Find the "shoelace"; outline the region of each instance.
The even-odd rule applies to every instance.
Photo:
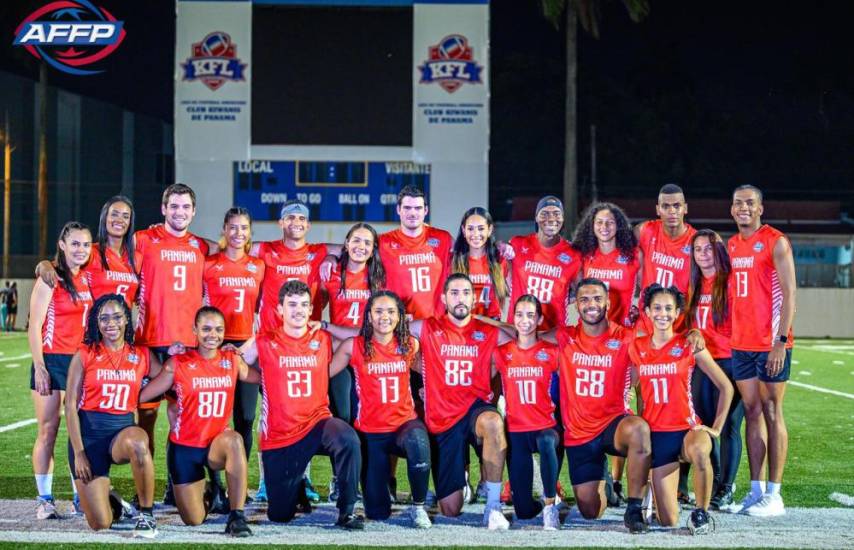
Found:
[[[716,528],[716,522],[713,516],[706,511],[706,516],[709,520],[710,530],[711,533],[715,532]],[[689,515],[687,522],[686,520],[685,528],[690,530],[689,527],[691,520],[691,515]]]

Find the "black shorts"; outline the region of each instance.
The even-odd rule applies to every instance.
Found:
[[[7,313],[8,314],[17,314],[17,305],[13,306],[8,306]]]
[[[465,470],[466,460],[469,444],[474,447],[479,457],[482,453],[482,441],[478,441],[476,434],[476,423],[479,416],[486,412],[497,412],[496,408],[490,404],[478,399],[470,407],[466,414],[461,418],[450,428],[442,433],[431,435],[431,444],[433,461],[432,465],[434,484],[438,500],[444,498],[463,488],[465,484]]]
[[[168,470],[173,483],[177,485],[196,482],[205,479],[208,462],[208,454],[210,450],[210,446],[204,447],[193,447],[179,444],[169,441],[167,448],[167,460]]]
[[[667,465],[675,462],[679,462],[684,441],[685,436],[689,430],[669,431],[651,431],[651,442],[652,458],[651,467],[655,468]]]
[[[78,414],[85,455],[89,462],[93,477],[108,477],[111,465],[115,463],[112,458],[112,446],[117,435],[126,428],[134,425],[134,413],[129,413],[121,415],[100,412],[80,410]],[[68,458],[72,476],[76,479],[74,451],[69,440],[68,447]]]
[[[626,457],[615,448],[615,437],[618,426],[621,421],[631,415],[621,414],[613,419],[596,437],[583,444],[567,446],[565,448],[567,456],[570,479],[573,486],[592,481],[600,481],[605,479],[606,455]]]
[[[50,388],[51,391],[66,391],[67,376],[71,360],[74,355],[58,354],[44,354],[43,356],[46,368],[49,374]],[[30,389],[35,391],[35,366],[31,363]]]
[[[745,380],[756,377],[763,382],[785,382],[789,380],[790,373],[792,349],[787,347],[785,356],[783,369],[775,376],[768,376],[766,369],[766,361],[770,352],[756,352],[750,351],[732,350],[732,367],[733,377],[735,381]]]

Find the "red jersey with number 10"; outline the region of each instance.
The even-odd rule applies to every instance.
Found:
[[[135,347],[126,343],[120,350],[112,351],[101,345],[81,346],[78,351],[83,370],[83,378],[80,397],[78,403],[78,410],[90,411],[121,415],[131,413],[136,410],[143,377],[149,372],[149,352],[147,348]]]
[[[207,258],[203,278],[205,303],[218,308],[225,315],[225,340],[247,340],[252,336],[255,311],[265,270],[263,260],[245,255],[237,261],[232,260],[222,251]]]
[[[330,319],[332,324],[351,327],[361,327],[364,313],[364,308],[371,295],[371,291],[368,281],[368,271],[367,267],[358,272],[346,271],[345,289],[341,289],[341,273],[340,264],[336,263],[332,271],[330,280],[322,284],[327,293],[330,301]]]
[[[508,430],[512,432],[536,431],[556,426],[555,405],[550,396],[551,375],[557,370],[558,351],[555,345],[541,340],[536,342],[531,348],[521,349],[516,341],[512,341],[499,346],[495,359],[495,366],[501,376]]]
[[[94,299],[107,294],[118,294],[124,297],[128,306],[131,308],[136,298],[139,282],[137,274],[131,268],[126,250],[121,257],[109,246],[105,253],[108,269],[103,268],[99,244],[93,243],[89,262],[85,267],[88,283]],[[139,268],[141,264],[141,255],[135,251],[135,265]]]
[[[320,293],[319,267],[327,255],[327,248],[325,244],[306,244],[297,249],[289,249],[282,241],[260,242],[257,257],[264,261],[266,268],[262,286],[260,316],[261,332],[282,330],[282,320],[278,312],[279,292],[283,284],[290,280],[300,280],[308,285],[311,293],[313,310],[311,320],[320,320],[323,303]]]
[[[359,398],[354,427],[360,431],[370,433],[386,433],[393,432],[404,423],[417,418],[410,388],[410,368],[413,358],[403,356],[395,339],[384,345],[374,340],[372,344],[372,357],[367,355],[363,336],[354,337],[350,364],[354,370],[355,378],[355,387]],[[410,337],[410,349],[414,349],[414,338]]]
[[[607,254],[603,254],[597,249],[594,253],[584,258],[582,272],[584,278],[595,278],[604,282],[608,286],[609,300],[608,319],[623,326],[630,327],[634,324],[629,321],[629,315],[636,283],[637,272],[640,268],[640,262],[636,253],[631,259],[626,257],[617,248]]]
[[[690,275],[691,241],[696,231],[691,225],[685,224],[686,230],[684,234],[672,240],[666,233],[661,220],[652,220],[644,223],[638,239],[639,247],[643,253],[643,272],[641,284],[641,291],[654,283],[658,283],[664,287],[675,286],[683,293],[687,293],[690,281]]]
[[[93,304],[92,296],[87,283],[85,274],[82,269],[72,280],[77,293],[76,303],[72,298],[71,294],[60,285],[56,284],[53,290],[41,331],[42,335],[43,353],[50,354],[74,354],[82,343],[89,312]]]

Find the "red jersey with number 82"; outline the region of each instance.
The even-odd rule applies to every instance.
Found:
[[[557,370],[558,351],[556,345],[543,341],[538,341],[529,349],[521,349],[516,341],[512,341],[499,346],[495,359],[495,367],[501,375],[508,431],[513,432],[525,432],[545,429],[556,426],[555,405],[550,396],[551,375]]]
[[[53,290],[41,331],[42,335],[43,353],[48,354],[64,354],[71,355],[75,353],[83,340],[89,312],[93,304],[93,300],[87,282],[85,274],[82,269],[72,280],[77,293],[76,303],[70,293],[57,283]]]
[[[80,397],[78,401],[78,410],[98,412],[120,415],[131,413],[136,410],[143,377],[149,372],[149,352],[147,348],[132,346],[126,343],[120,350],[112,351],[101,345],[81,346],[78,351],[83,370],[83,378]]]
[[[417,417],[410,388],[410,366],[413,358],[402,356],[396,338],[384,345],[374,340],[372,344],[372,357],[367,356],[363,337],[358,336],[354,338],[350,364],[354,370],[355,378],[355,386],[359,400],[354,426],[360,431],[370,433],[387,433],[395,431],[399,426]],[[410,337],[410,349],[414,348],[414,338]]]
[[[261,332],[281,330],[283,321],[278,313],[279,292],[283,284],[290,280],[300,280],[308,285],[311,293],[313,310],[311,320],[320,320],[323,303],[319,290],[319,268],[327,254],[326,244],[306,244],[297,249],[289,249],[282,241],[260,242],[257,257],[263,261],[266,267],[262,286],[260,316]]]
[[[132,307],[136,297],[139,284],[138,276],[131,268],[127,251],[120,257],[109,245],[105,253],[108,269],[103,268],[99,245],[95,242],[92,246],[90,259],[85,268],[88,282],[94,299],[107,294],[118,294],[124,297],[128,306]],[[141,264],[141,255],[135,251],[135,264],[138,270]]]
[[[225,315],[225,340],[246,340],[252,336],[255,310],[265,270],[263,260],[246,255],[235,261],[230,259],[223,251],[206,258],[204,277],[204,303],[218,308]]]
[[[492,400],[491,377],[491,363],[498,339],[498,329],[473,318],[465,327],[458,327],[448,320],[447,315],[440,318],[431,318],[423,322],[420,335],[425,397],[425,421],[430,432],[435,434],[446,431],[465,415],[473,403],[478,399],[488,402]]]
[[[361,327],[364,313],[364,308],[371,295],[371,291],[368,282],[368,271],[367,267],[358,272],[346,271],[345,289],[341,289],[341,274],[340,265],[336,263],[332,271],[330,280],[322,284],[327,292],[330,302],[330,319],[332,324],[350,327]]]
[[[206,447],[229,426],[232,416],[235,388],[238,375],[238,368],[234,352],[218,351],[215,357],[208,359],[203,358],[196,350],[172,357],[174,368],[173,388],[177,396],[178,416],[170,431],[170,442],[193,447]]]

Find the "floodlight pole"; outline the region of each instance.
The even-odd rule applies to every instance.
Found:
[[[11,196],[11,151],[12,153],[8,111],[5,114],[5,125],[3,134],[4,148],[4,196],[3,229],[3,246],[2,269],[3,277],[8,278],[9,274],[10,238]]]

